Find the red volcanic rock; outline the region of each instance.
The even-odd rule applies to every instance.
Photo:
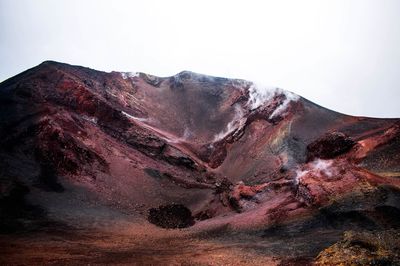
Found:
[[[37,137],[38,141],[34,150],[35,158],[42,164],[52,166],[61,171],[62,174],[64,172],[72,174],[77,174],[79,170],[84,168],[84,165],[96,163],[96,167],[103,172],[107,171],[108,167],[105,159],[100,156],[94,151],[88,148],[82,143],[66,132],[62,130],[62,128],[53,121],[49,120],[45,120],[37,124],[37,128],[33,129],[37,132]]]
[[[347,152],[356,144],[354,140],[344,134],[340,132],[331,132],[314,141],[307,146],[307,160],[309,161],[315,158],[330,159]]]
[[[166,144],[163,140],[154,135],[149,132],[146,132],[146,130],[137,130],[127,133],[125,133],[126,138],[126,142],[135,148],[151,156],[156,156],[161,154]]]
[[[258,193],[264,190],[267,186],[267,184],[258,185],[254,186],[247,186],[242,182],[240,182],[236,185],[235,185],[231,194],[231,197],[238,199],[242,198],[251,198],[255,196]]]
[[[301,171],[297,171],[296,175],[297,191],[297,196],[308,205],[313,205],[320,206],[327,202],[331,197],[335,197],[336,194],[344,193],[348,190],[356,189],[356,186],[361,183],[357,175],[353,174],[352,170],[354,166],[350,165],[345,161],[341,160],[324,160],[318,159],[303,166]]]
[[[258,193],[263,191],[268,185],[269,184],[264,184],[252,186],[247,186],[241,181],[236,184],[233,188],[229,195],[229,201],[232,206],[235,210],[240,212],[242,209],[241,202],[240,202],[242,198],[248,200],[254,198],[257,194]]]
[[[353,151],[352,158],[358,162],[362,161],[362,159],[366,158],[370,153],[374,153],[377,149],[388,144],[390,145],[392,141],[395,147],[397,139],[397,142],[400,138],[400,123],[395,123],[385,130],[380,134],[374,135],[370,137],[365,138],[357,142],[357,145]]]
[[[224,139],[219,141],[215,142],[210,145],[209,144],[204,146],[202,150],[200,150],[200,152],[199,156],[203,161],[207,162],[210,167],[212,168],[216,168],[222,164],[225,159],[227,155],[227,152],[226,147],[227,143]]]

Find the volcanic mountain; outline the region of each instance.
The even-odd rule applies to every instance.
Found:
[[[261,86],[245,80],[214,77],[186,71],[170,77],[158,77],[144,73],[114,72],[108,73],[51,61],[47,61],[0,84],[0,168],[1,264],[75,264],[83,263],[106,264],[232,264],[291,265],[355,263],[399,263],[400,190],[400,119],[384,119],[348,116],[326,109],[284,89]]]

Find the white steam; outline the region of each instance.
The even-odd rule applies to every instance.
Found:
[[[189,128],[185,127],[183,135],[181,138],[183,140],[187,140],[192,137],[193,133],[191,132]]]
[[[277,107],[271,115],[270,118],[272,118],[280,114],[286,110],[288,106],[291,101],[295,102],[296,101],[299,99],[299,96],[291,92],[280,89],[276,89],[280,91],[279,93],[283,93],[285,95],[285,99],[282,103],[282,104]]]
[[[307,170],[303,170],[297,169],[296,171],[295,182],[296,185],[300,183],[302,177],[309,173],[311,171]]]
[[[330,178],[338,175],[339,172],[337,168],[333,165],[333,161],[331,160],[327,160],[317,159],[305,166],[304,168],[296,170],[295,184],[299,184],[299,183],[303,177],[309,174],[316,178],[326,177]]]
[[[332,166],[332,161],[330,160],[324,160],[318,159],[314,161],[311,164],[313,171],[318,173],[320,175],[325,175],[329,177],[331,177],[337,173],[337,168]]]
[[[249,89],[249,97],[248,104],[251,110],[257,109],[262,105],[274,99],[276,96],[283,95],[285,96],[285,98],[281,105],[276,108],[270,116],[272,118],[280,114],[285,111],[288,105],[292,101],[297,101],[299,98],[299,96],[293,93],[276,87],[266,86],[261,85],[254,83],[252,83]]]
[[[95,117],[91,117],[84,115],[80,116],[85,120],[90,122],[94,124],[97,124],[98,119]]]
[[[249,97],[248,104],[252,110],[256,109],[265,103],[273,99],[276,93],[274,92],[279,88],[268,86],[264,86],[253,83],[252,83],[249,89]]]
[[[233,120],[229,122],[224,130],[215,135],[213,141],[218,141],[224,138],[236,130],[244,126],[246,120],[244,117],[244,112],[240,105],[236,103],[235,108],[235,114]]]

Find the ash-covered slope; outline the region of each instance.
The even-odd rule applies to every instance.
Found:
[[[232,230],[264,230],[306,219],[343,226],[355,223],[357,227],[392,228],[398,225],[396,221],[400,206],[400,119],[380,119],[348,116],[328,110],[290,92],[276,88],[266,88],[244,80],[220,78],[185,71],[171,77],[162,78],[142,73],[101,72],[82,67],[47,61],[0,84],[0,136],[1,202],[2,230],[17,231],[23,228],[41,228],[50,224],[92,228],[120,221],[135,223],[144,219],[163,227],[189,227],[205,230],[228,224]]]

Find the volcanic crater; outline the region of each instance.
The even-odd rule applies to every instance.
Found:
[[[185,71],[170,77],[157,77],[146,73],[116,72],[108,73],[52,61],[47,61],[0,83],[0,241],[1,265],[92,264],[291,265],[400,265],[399,227],[400,203],[400,120],[349,116],[326,109],[291,92],[278,88],[261,86],[249,81],[216,77]]]

